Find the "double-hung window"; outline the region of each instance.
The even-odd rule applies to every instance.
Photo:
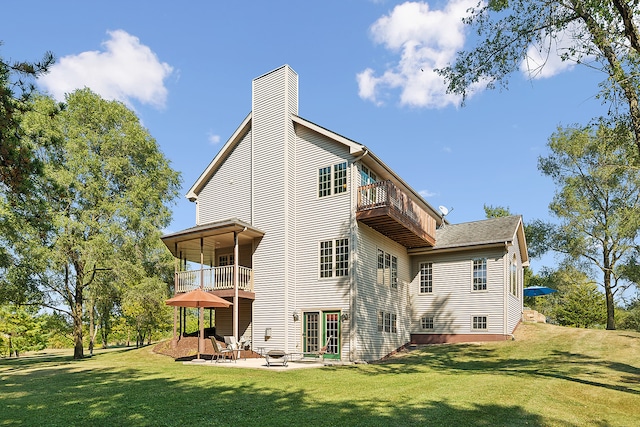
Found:
[[[377,327],[379,332],[397,333],[397,314],[383,311],[378,311],[377,320]]]
[[[343,193],[347,191],[347,162],[343,162],[331,166],[323,167],[318,169],[318,197],[326,197],[335,194]]]
[[[346,276],[348,275],[349,259],[349,248],[348,239],[344,238],[335,240],[335,273],[336,277]]]
[[[349,271],[349,239],[345,238],[340,239],[321,241],[319,249],[319,256],[320,278],[326,278],[347,276]]]
[[[425,293],[433,293],[433,264],[430,262],[426,263],[420,263],[420,293],[424,294]]]
[[[473,291],[487,291],[487,261],[485,257],[481,259],[473,259],[473,280],[472,287]]]
[[[397,257],[386,252],[384,250],[378,249],[377,268],[377,283],[381,285],[388,285],[392,288],[397,289],[398,283],[398,262]]]
[[[516,296],[518,290],[517,273],[517,259],[515,255],[514,253],[514,255],[510,262],[510,291],[512,295]]]
[[[433,330],[434,328],[434,317],[432,316],[423,316],[421,319],[421,329],[426,330]]]
[[[487,316],[473,316],[472,319],[472,330],[487,330]]]

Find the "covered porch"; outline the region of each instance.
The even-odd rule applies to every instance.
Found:
[[[205,224],[162,236],[162,240],[175,258],[174,296],[197,289],[201,289],[231,302],[233,306],[226,308],[216,308],[213,314],[209,308],[208,331],[215,327],[215,334],[219,336],[233,335],[238,341],[243,336],[251,341],[252,329],[252,304],[255,299],[252,263],[253,253],[264,235],[262,231],[238,219],[231,219],[217,222]],[[174,306],[174,342],[183,336],[186,310]],[[205,322],[204,308],[199,308],[199,322],[202,326]]]

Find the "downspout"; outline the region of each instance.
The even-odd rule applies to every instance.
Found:
[[[239,341],[239,306],[239,294],[238,290],[239,280],[239,241],[238,237],[240,233],[244,232],[248,228],[244,227],[242,231],[234,231],[234,288],[233,311],[233,334],[235,338]]]
[[[353,362],[357,361],[356,306],[357,291],[355,287],[357,283],[355,277],[357,270],[357,247],[358,243],[357,238],[357,223],[355,218],[355,214],[357,197],[357,182],[355,178],[358,175],[353,173],[354,168],[357,171],[356,163],[369,153],[368,149],[365,147],[363,154],[355,158],[352,163],[351,186],[353,191],[350,199],[351,229],[350,237],[351,247],[350,268],[349,283],[349,362]]]
[[[509,250],[508,251],[509,246],[508,242],[505,242],[506,255],[503,258],[503,308],[503,336],[506,337],[509,335],[508,328],[508,323],[509,319],[508,316],[509,296],[510,292],[509,285],[510,276],[509,265],[510,261]]]

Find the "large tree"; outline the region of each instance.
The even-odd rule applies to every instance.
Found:
[[[118,281],[128,277],[144,275],[144,265],[149,259],[148,254],[153,254],[162,249],[158,231],[169,224],[170,218],[169,204],[176,198],[179,184],[179,174],[172,169],[153,138],[141,125],[135,114],[120,102],[104,100],[86,88],[67,95],[65,107],[55,115],[43,114],[55,107],[53,99],[43,97],[38,100],[33,111],[24,116],[23,127],[35,144],[55,138],[61,142],[56,150],[51,152],[45,167],[45,175],[53,184],[47,198],[53,229],[45,235],[33,234],[31,240],[38,243],[39,251],[33,245],[25,251],[40,267],[31,273],[31,279],[37,282],[47,298],[44,303],[58,310],[62,302],[73,320],[74,342],[74,358],[83,358],[83,312],[88,289],[98,282],[101,274],[110,274]]]
[[[539,274],[531,276],[531,285],[551,287],[559,292],[537,297],[525,297],[524,304],[532,307],[549,317],[551,321],[561,325],[587,328],[603,324],[606,320],[606,307],[604,294],[598,290],[597,285],[590,277],[587,271],[589,267],[588,265],[577,265],[571,262],[563,262],[555,269],[543,268]]]
[[[550,155],[539,158],[539,168],[542,173],[552,178],[557,186],[556,193],[550,205],[550,210],[560,221],[559,225],[549,227],[548,243],[550,248],[574,259],[582,259],[601,272],[607,307],[607,329],[615,329],[615,295],[620,289],[622,268],[634,253],[640,228],[640,169],[627,167],[636,162],[637,157],[632,136],[627,127],[622,125],[612,128],[601,124],[593,127],[559,129],[549,140]]]
[[[40,196],[47,189],[43,184],[43,160],[37,146],[24,137],[24,131],[21,125],[22,116],[32,108],[30,100],[34,93],[33,80],[47,71],[54,61],[53,54],[47,53],[41,61],[31,62],[4,61],[0,56],[0,301],[8,299],[24,301],[35,298],[37,293],[28,280],[21,277],[22,266],[16,266],[17,260],[14,255],[14,243],[23,241],[21,234],[23,227],[34,227],[44,234],[50,223],[46,215],[46,209]]]
[[[510,74],[521,69],[523,63],[532,75],[541,72],[550,57],[559,56],[564,60],[602,70],[608,78],[601,85],[601,94],[615,108],[619,99],[626,108],[619,109],[620,116],[629,120],[632,126],[636,147],[640,153],[640,36],[638,14],[639,0],[606,0],[602,1],[582,0],[488,0],[471,9],[469,17],[464,20],[477,34],[476,43],[470,50],[459,52],[454,63],[438,72],[445,77],[450,92],[465,96],[476,87],[481,86],[492,88],[496,86],[507,87]],[[538,56],[538,62],[534,63],[532,55]]]
[[[42,161],[37,155],[35,147],[23,138],[24,134],[20,124],[22,115],[31,109],[30,99],[34,92],[33,79],[47,72],[49,68],[55,62],[52,53],[46,53],[42,60],[34,62],[18,61],[5,61],[0,56],[0,190],[18,195],[26,195],[31,191],[33,186],[31,180],[33,176],[41,174],[42,168]]]

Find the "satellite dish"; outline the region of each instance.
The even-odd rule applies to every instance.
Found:
[[[441,213],[443,217],[447,215],[449,213],[449,209],[447,207],[440,205],[438,208]]]

